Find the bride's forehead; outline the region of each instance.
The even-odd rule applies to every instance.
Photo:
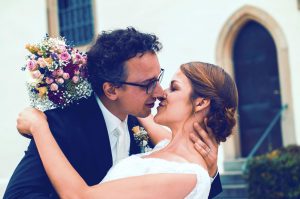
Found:
[[[179,69],[179,70],[176,71],[172,78],[172,81],[175,81],[181,83],[188,83],[188,79],[183,72]]]

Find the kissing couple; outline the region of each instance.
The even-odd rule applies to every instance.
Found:
[[[24,135],[31,135],[32,139],[24,156],[14,172],[7,187],[4,198],[126,198],[130,199],[153,198],[187,199],[212,198],[219,194],[222,190],[220,179],[217,169],[217,159],[218,145],[230,135],[236,122],[235,117],[238,101],[236,85],[230,76],[220,67],[210,64],[198,62],[183,63],[174,75],[168,89],[163,90],[160,84],[164,71],[160,66],[156,53],[160,51],[162,46],[155,35],[140,32],[132,27],[128,28],[102,32],[87,54],[87,61],[88,77],[94,93],[88,98],[62,109],[55,109],[42,112],[33,108],[28,108],[19,114],[17,125],[19,132]],[[154,148],[141,154],[141,148],[131,129],[143,126],[147,132]],[[151,111],[156,100],[160,101],[156,115],[152,118]],[[167,126],[172,132],[168,130],[162,126]]]

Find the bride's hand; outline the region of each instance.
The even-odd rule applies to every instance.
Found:
[[[31,136],[35,131],[35,129],[42,125],[46,125],[47,123],[47,119],[46,115],[42,112],[34,108],[32,108],[28,107],[30,108],[26,108],[21,112],[19,114],[17,120],[17,128],[20,134],[24,135],[25,137],[27,136]]]
[[[194,128],[197,133],[197,135],[193,134],[190,135],[190,137],[194,143],[194,145],[197,151],[201,154],[205,161],[207,165],[209,174],[211,178],[215,177],[218,172],[217,160],[218,156],[218,146],[219,146],[213,135],[213,133],[211,129],[207,126],[207,117],[204,121],[205,126],[205,130],[197,123],[194,124]]]

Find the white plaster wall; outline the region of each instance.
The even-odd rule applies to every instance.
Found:
[[[290,69],[290,73],[292,88],[293,105],[295,116],[295,126],[297,134],[297,143],[300,144],[300,77],[300,58],[299,54],[300,40],[300,12],[296,0],[237,0],[233,1],[227,0],[212,0],[208,1],[200,0],[166,0],[162,1],[158,0],[147,1],[131,0],[122,1],[114,0],[98,0],[96,3],[98,31],[129,26],[133,26],[145,32],[152,32],[158,35],[164,46],[163,50],[159,55],[161,66],[167,69],[163,82],[166,87],[173,74],[180,64],[186,62],[194,60],[198,60],[215,63],[215,50],[217,39],[222,27],[228,18],[237,10],[246,5],[251,5],[261,9],[270,14],[277,22],[283,30],[288,44]]]
[[[16,119],[18,112],[28,105],[28,99],[25,87],[25,76],[20,69],[25,62],[25,57],[27,53],[24,47],[26,43],[33,42],[37,42],[44,36],[47,31],[47,27],[46,8],[45,1],[37,0],[25,0],[27,1],[12,0],[8,1],[0,0],[0,25],[1,29],[0,34],[1,75],[0,82],[0,108],[1,112],[0,117],[0,199],[2,197],[9,178],[23,155],[27,147],[28,140],[18,135],[18,134],[15,128]]]
[[[246,4],[255,6],[264,10],[274,17],[283,30],[288,44],[295,118],[297,135],[297,143],[300,144],[300,58],[299,54],[300,40],[300,12],[297,8],[297,0],[237,0],[233,1],[227,0],[212,0],[208,1],[200,0],[153,0],[149,1],[131,0],[95,0],[98,31],[117,28],[123,28],[127,26],[133,26],[144,32],[152,32],[158,35],[164,46],[163,50],[159,55],[161,66],[167,70],[163,82],[163,86],[167,86],[173,74],[182,63],[194,60],[198,60],[215,63],[215,48],[219,33],[226,20],[237,10]],[[24,84],[25,76],[19,69],[24,63],[24,58],[27,53],[23,46],[27,43],[39,41],[47,31],[46,0],[28,0],[24,1],[12,0],[8,1],[0,0],[0,48],[1,58],[0,99],[0,109],[2,113],[0,117],[0,197],[2,196],[8,180],[27,147],[28,140],[18,135],[15,129],[15,120],[18,112],[28,105],[28,99]],[[222,170],[223,153],[221,147],[219,158],[220,169]]]

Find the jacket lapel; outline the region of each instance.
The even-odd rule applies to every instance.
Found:
[[[85,116],[81,118],[85,118],[85,131],[88,132],[90,140],[93,146],[98,146],[94,150],[99,153],[99,157],[94,157],[101,160],[100,164],[102,168],[104,166],[108,170],[112,165],[112,157],[111,150],[108,133],[104,118],[100,108],[94,96],[91,96],[87,101],[87,105],[81,107],[85,110],[81,111]],[[134,138],[132,130],[134,126],[140,125],[136,117],[129,115],[128,118],[128,128],[130,136],[130,150],[129,155],[140,153],[140,148],[137,144]]]
[[[98,165],[97,166],[101,168],[101,170],[105,171],[105,175],[112,165],[112,157],[111,150],[108,133],[104,118],[100,108],[93,94],[87,101],[87,106],[82,107],[86,110],[82,111],[82,112],[87,115],[81,118],[85,118],[85,130],[89,135],[89,140],[92,146],[93,146],[93,150],[98,157],[95,157],[95,159],[98,159],[97,163]]]

